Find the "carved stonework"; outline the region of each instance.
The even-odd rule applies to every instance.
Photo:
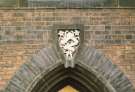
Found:
[[[74,29],[61,29],[63,30],[58,30],[58,42],[59,46],[63,53],[66,60],[65,68],[66,67],[70,67],[68,66],[73,67],[74,67],[74,65],[73,61],[76,53],[80,44],[80,30]]]

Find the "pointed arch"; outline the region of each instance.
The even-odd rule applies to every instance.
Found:
[[[59,52],[54,47],[46,48],[42,49],[41,51],[36,54],[32,56],[32,58],[28,60],[25,64],[24,63],[9,82],[4,92],[52,92],[52,90],[58,89],[62,87],[61,85],[65,85],[69,83],[71,85],[76,87],[76,83],[80,84],[80,90],[84,90],[82,89],[84,88],[90,92],[134,92],[132,84],[130,82],[124,74],[118,69],[116,65],[113,65],[111,61],[105,57],[102,53],[97,50],[93,48],[82,46],[77,55],[75,61],[76,65],[75,68],[64,68],[63,62],[61,58],[60,57]],[[72,81],[76,81],[73,84]]]

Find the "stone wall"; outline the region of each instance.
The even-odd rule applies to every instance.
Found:
[[[100,8],[90,9],[58,9],[52,8],[36,9],[32,8],[34,9],[1,9],[0,12],[0,89],[3,89],[7,83],[20,66],[35,53],[39,51],[41,48],[51,46],[52,41],[51,36],[51,34],[53,30],[53,25],[56,24],[63,24],[68,25],[83,24],[84,26],[84,41],[86,45],[100,50],[108,57],[112,60],[114,64],[118,65],[118,66],[126,75],[134,85],[135,87],[135,61],[134,63],[135,57],[135,9],[115,9],[111,8],[105,9]]]
[[[121,8],[125,7],[125,8],[129,7],[131,8],[135,7],[135,1],[133,0],[0,0],[0,7],[49,7],[64,8],[62,7],[67,8],[86,8],[105,7]]]

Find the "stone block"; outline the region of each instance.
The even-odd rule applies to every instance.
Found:
[[[122,7],[135,7],[135,0],[119,0],[119,6]]]
[[[41,1],[32,0],[34,1],[28,0],[28,6],[31,7],[49,7],[64,8],[85,8],[100,7],[116,7],[117,5],[117,0],[67,0],[69,1],[65,0],[60,0],[62,1],[58,0],[52,0],[54,1],[45,0],[47,1],[39,0]]]

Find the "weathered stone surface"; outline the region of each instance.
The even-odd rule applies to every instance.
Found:
[[[96,8],[94,7],[98,8],[101,7],[99,8],[104,8],[108,7],[115,8],[127,7],[131,8],[130,7],[134,8],[135,7],[135,3],[134,0],[0,0],[0,7],[42,7],[57,8]]]
[[[119,5],[122,7],[135,7],[135,1],[133,0],[119,0]]]
[[[82,10],[76,9],[55,9],[57,10],[51,9],[37,9],[39,10],[31,9],[21,9],[7,10],[9,9],[2,10],[1,8],[0,13],[0,89],[4,89],[3,88],[17,70],[23,63],[28,61],[27,59],[31,57],[33,54],[38,52],[41,48],[50,47],[52,44],[51,38],[52,28],[54,24],[69,25],[69,24],[73,25],[77,23],[80,23],[84,25],[84,42],[87,46],[96,48],[102,50],[106,56],[110,58],[112,62],[118,66],[127,76],[134,85],[135,85],[135,61],[134,63],[135,57],[135,25],[134,27],[135,21],[135,14],[134,9],[86,9]],[[93,56],[92,53],[89,53],[89,49],[86,49],[84,54],[90,56],[87,58],[83,60],[86,61]],[[36,74],[41,70],[36,68],[35,63],[28,68],[37,69],[37,70],[32,72]],[[52,63],[48,57],[45,61],[49,63],[42,63],[45,64],[49,65]],[[94,65],[98,62],[97,61],[93,62],[89,63]],[[51,61],[55,58],[56,60],[56,58],[53,54],[53,58]],[[92,61],[97,60],[96,58],[93,58]],[[48,17],[49,16],[49,20],[46,20]],[[52,52],[54,51],[50,52],[48,53],[54,53]],[[41,64],[41,68],[43,67]]]
[[[27,0],[0,0],[0,7],[21,7],[24,6],[22,7],[27,6]]]
[[[0,0],[0,7],[13,7],[17,6],[17,0]]]
[[[83,46],[82,50],[79,51],[78,54],[75,60],[76,65],[78,65],[83,68],[89,71],[89,73],[91,73],[95,72],[95,76],[101,81],[104,83],[108,90],[112,90],[108,92],[134,92],[133,87],[129,80],[125,76],[116,66],[112,64],[112,62],[105,57],[102,53],[93,48],[87,47]],[[45,76],[43,75],[49,73],[50,70],[54,69],[55,72],[55,68],[60,67],[56,65],[63,65],[64,67],[63,63],[64,61],[59,61],[61,58],[56,56],[58,54],[53,54],[59,52],[54,52],[57,50],[53,48],[44,48],[38,53],[33,56],[30,61],[29,61],[22,65],[20,69],[16,72],[13,78],[11,79],[4,92],[32,92],[30,91],[35,85],[38,82]],[[84,70],[80,70],[79,74]],[[51,62],[46,62],[46,60],[48,60]],[[48,89],[44,90],[47,91],[47,90]],[[50,63],[52,64],[47,64]],[[59,62],[57,62],[58,60]],[[98,92],[100,92],[99,90]],[[65,69],[66,71],[66,68]],[[74,71],[74,68],[73,69]]]
[[[42,72],[48,71],[47,69],[55,64],[60,59],[53,53],[57,53],[53,51],[55,51],[56,50],[44,48],[42,52],[41,50],[38,54],[32,55],[34,56],[30,59],[31,60],[25,63],[25,64],[21,66],[20,70],[18,70],[15,74],[15,75],[9,83],[9,85],[4,92],[26,92],[28,86],[34,81],[37,76],[41,77],[40,76],[39,74],[44,73]]]
[[[106,58],[102,53],[94,49],[85,47],[82,48],[85,48],[84,51],[80,51],[80,52],[78,56],[78,57],[82,57],[81,58],[77,58],[77,62],[78,61],[83,64],[87,66],[91,67],[96,70],[97,70],[98,74],[98,76],[104,76],[112,85],[116,91],[117,92],[134,92],[133,87],[129,80],[125,76],[117,67],[118,66],[113,65],[111,61]],[[89,53],[90,54],[92,53],[92,57],[91,54],[89,57]],[[95,52],[92,52],[93,50]],[[86,50],[88,51],[85,51]],[[88,54],[85,54],[86,53]]]
[[[49,7],[64,8],[84,8],[99,7],[113,7],[117,6],[117,1],[115,0],[67,0],[69,1],[65,0],[52,0],[54,1],[46,0],[37,0],[39,1],[35,0],[28,0],[28,6],[31,7]]]

